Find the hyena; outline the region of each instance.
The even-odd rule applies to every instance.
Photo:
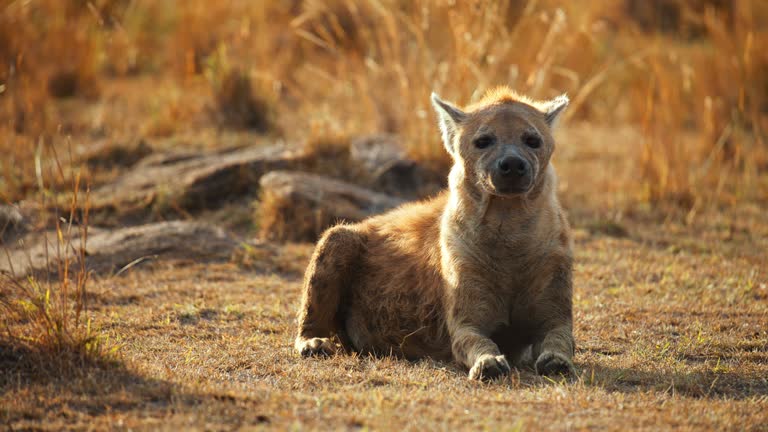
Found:
[[[510,373],[510,365],[532,365],[539,374],[573,374],[574,342],[572,334],[572,250],[569,224],[556,196],[556,173],[550,161],[555,145],[551,130],[569,102],[565,94],[546,102],[530,100],[505,87],[488,92],[481,101],[462,109],[431,94],[444,144],[454,163],[449,175],[449,189],[430,200],[408,204],[356,224],[341,224],[328,229],[320,238],[305,274],[295,348],[303,356],[332,354],[338,347],[331,338],[335,334],[342,347],[364,353],[391,354],[412,358],[452,359],[468,368],[471,379],[490,379]]]

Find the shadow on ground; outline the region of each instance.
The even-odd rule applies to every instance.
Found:
[[[60,363],[67,367],[55,367],[40,362],[40,353],[16,346],[12,341],[0,340],[0,422],[9,426],[9,430],[34,428],[43,423],[53,428],[88,427],[104,422],[111,425],[123,415],[140,413],[140,417],[160,420],[174,415],[202,417],[215,423],[243,426],[270,423],[270,418],[253,409],[251,401],[228,394],[206,393],[192,394],[167,381],[145,378],[131,371],[118,361],[102,361],[63,359]],[[23,397],[30,394],[46,394],[45,398],[35,398]]]
[[[133,410],[140,406],[144,409],[161,409],[170,402],[174,394],[172,385],[162,381],[145,379],[129,371],[120,362],[112,360],[95,360],[75,358],[68,356],[54,356],[37,352],[27,348],[20,347],[12,341],[0,340],[0,395],[6,396],[18,392],[23,392],[33,388],[44,389],[49,395],[56,395],[34,406],[26,404],[17,405],[10,401],[1,414],[6,417],[7,422],[25,420],[44,419],[53,409],[60,410],[63,416],[75,414],[99,415],[108,411],[115,412]],[[49,360],[44,360],[44,356],[48,356]],[[62,404],[66,405],[66,409],[62,409]],[[57,361],[50,361],[53,356]]]
[[[645,392],[661,392],[686,397],[701,399],[719,399],[726,398],[736,400],[742,400],[757,396],[768,395],[768,379],[756,373],[744,372],[743,373],[702,371],[680,373],[662,370],[656,371],[648,371],[624,368],[616,368],[590,362],[576,365],[581,372],[581,380],[588,386],[601,387],[610,392],[634,393]]]

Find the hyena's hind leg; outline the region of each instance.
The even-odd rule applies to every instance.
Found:
[[[339,225],[326,231],[318,242],[305,274],[302,299],[298,315],[298,332],[295,342],[295,348],[302,356],[331,355],[335,349],[329,338],[338,331],[340,304],[347,296],[353,273],[359,262],[363,249],[364,238],[350,226]]]

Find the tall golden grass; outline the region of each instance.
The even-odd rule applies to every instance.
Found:
[[[635,126],[644,136],[628,185],[637,200],[693,210],[715,204],[767,198],[759,174],[768,164],[766,137],[768,115],[768,4],[759,0],[745,0],[733,3],[711,0],[683,0],[566,2],[557,0],[443,1],[360,0],[291,0],[271,2],[189,0],[184,2],[136,0],[39,0],[5,2],[0,20],[0,57],[14,68],[1,70],[3,129],[2,151],[13,151],[15,168],[4,157],[2,183],[9,191],[21,185],[19,167],[27,167],[30,152],[9,147],[24,146],[14,134],[36,137],[58,124],[43,83],[74,71],[74,91],[97,98],[99,83],[114,76],[151,74],[171,77],[183,87],[204,78],[214,59],[225,55],[230,65],[269,89],[281,128],[292,139],[306,139],[317,132],[347,135],[377,131],[394,132],[403,136],[413,156],[442,168],[449,162],[440,146],[427,98],[432,89],[460,103],[473,101],[489,88],[503,83],[539,99],[567,92],[573,101],[567,117],[595,124]]]

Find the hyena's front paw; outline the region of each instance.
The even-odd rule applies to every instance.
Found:
[[[556,375],[575,376],[576,374],[575,368],[571,360],[563,354],[550,351],[546,351],[541,353],[536,361],[535,366],[536,372],[540,375],[552,376]]]
[[[302,338],[300,337],[296,339],[295,346],[296,350],[304,357],[315,356],[330,356],[335,352],[335,348],[329,338]]]
[[[475,380],[491,380],[495,378],[509,374],[511,369],[504,355],[496,356],[487,354],[479,357],[469,372],[469,378]]]

